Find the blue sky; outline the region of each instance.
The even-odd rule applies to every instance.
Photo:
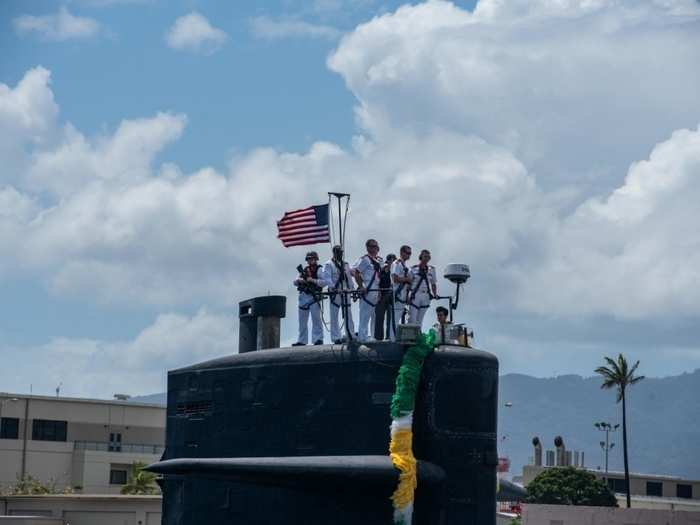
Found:
[[[112,131],[122,119],[135,118],[165,110],[188,114],[188,132],[176,146],[165,149],[158,159],[177,163],[185,172],[207,165],[224,167],[231,157],[263,144],[287,151],[304,151],[318,136],[340,144],[348,144],[354,132],[353,95],[344,87],[342,79],[328,70],[324,61],[337,42],[336,38],[276,40],[255,39],[250,27],[251,19],[260,16],[300,18],[305,2],[267,2],[264,7],[244,2],[117,2],[103,7],[99,2],[70,2],[65,4],[73,15],[94,17],[104,28],[106,34],[86,40],[58,42],[35,37],[18,37],[12,20],[26,14],[38,16],[55,13],[61,2],[5,2],[0,5],[0,47],[5,57],[0,63],[0,80],[14,86],[27,70],[40,64],[52,71],[52,90],[61,107],[61,114],[88,135]],[[39,343],[52,336],[118,339],[150,325],[157,309],[125,307],[93,303],[48,293],[45,286],[29,277],[2,282],[0,334],[10,343]],[[231,36],[228,42],[215,55],[187,54],[166,47],[163,36],[176,18],[193,11],[203,13]],[[328,21],[345,29],[382,11],[371,2],[345,12],[312,12],[311,19],[320,24]]]
[[[652,3],[522,1],[432,2],[409,4],[371,0],[280,1],[267,3],[136,0],[74,0],[66,2],[2,2],[0,9],[0,129],[7,139],[0,146],[0,240],[6,248],[0,267],[0,351],[16,364],[0,372],[0,390],[49,392],[60,380],[70,386],[67,393],[108,397],[116,390],[140,394],[164,389],[165,370],[236,350],[236,302],[267,290],[290,298],[284,340],[294,339],[296,297],[290,282],[304,249],[283,250],[274,236],[274,220],[287,209],[324,201],[329,189],[353,192],[349,254],[357,256],[367,235],[378,237],[386,254],[405,242],[432,249],[437,267],[453,261],[469,262],[474,273],[460,314],[475,330],[479,345],[498,354],[504,372],[590,375],[602,357],[620,351],[647,364],[646,375],[677,374],[700,366],[695,328],[700,314],[700,239],[697,232],[698,163],[700,4],[694,0]],[[36,362],[45,363],[46,372],[37,375]]]
[[[73,15],[94,17],[110,34],[86,41],[52,42],[30,37],[19,39],[13,28],[13,19],[23,14],[41,15],[55,11],[60,4],[55,2],[4,2],[0,43],[6,57],[0,64],[0,72],[6,83],[15,84],[30,67],[40,64],[52,71],[54,94],[61,103],[62,112],[80,129],[90,134],[113,128],[122,119],[147,115],[165,109],[187,112],[190,123],[188,135],[166,156],[188,170],[204,164],[224,165],[229,154],[266,144],[287,150],[305,150],[319,135],[339,143],[347,143],[353,132],[353,96],[344,88],[342,79],[325,68],[325,58],[335,44],[335,39],[298,39],[271,41],[251,36],[250,19],[260,16],[299,16],[303,2],[267,2],[264,8],[247,2],[127,2],[101,8],[91,7],[89,2],[67,4]],[[228,42],[215,55],[185,54],[166,47],[163,36],[176,18],[196,10],[212,20],[230,36]],[[369,6],[337,20],[345,27],[372,15],[376,10]]]

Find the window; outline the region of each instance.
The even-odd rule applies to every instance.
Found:
[[[0,439],[18,439],[19,431],[19,418],[9,418],[3,417],[0,422]]]
[[[676,496],[680,498],[693,499],[692,489],[692,485],[688,484],[684,484],[678,483],[676,489]]]
[[[662,497],[662,483],[660,482],[646,481],[646,496],[655,496]]]
[[[627,493],[625,480],[617,478],[608,478],[607,483],[608,481],[608,487],[615,493],[625,494]]]
[[[122,438],[121,433],[110,433],[108,449],[111,452],[122,452]]]
[[[39,441],[67,441],[67,421],[62,421],[48,420],[34,419],[33,422],[32,435],[32,439]]]
[[[125,485],[127,482],[127,470],[121,469],[110,469],[110,484],[115,485]]]

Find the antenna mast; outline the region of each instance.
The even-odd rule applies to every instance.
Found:
[[[346,293],[350,288],[350,284],[347,279],[345,268],[344,250],[345,244],[345,233],[344,228],[349,208],[350,197],[350,193],[328,192],[329,200],[329,205],[334,196],[337,200],[338,224],[338,233],[337,244],[341,246],[340,275],[341,290],[339,294],[341,299],[341,310],[346,332],[347,341],[351,341],[353,337],[349,329],[348,321],[349,313],[348,294]],[[345,199],[345,207],[343,212],[343,200]],[[345,283],[345,288],[341,285]],[[332,221],[332,212],[330,218]]]

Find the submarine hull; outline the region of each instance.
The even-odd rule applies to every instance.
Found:
[[[345,346],[335,345],[267,350],[230,356],[169,372],[166,447],[162,463],[163,525],[303,523],[308,524],[391,524],[393,509],[389,498],[398,481],[398,472],[387,462],[390,424],[390,402],[405,346],[387,342]],[[496,426],[498,363],[492,354],[462,347],[440,346],[426,359],[418,391],[414,419],[414,453],[419,462],[419,480],[414,509],[414,524],[453,524],[494,525],[496,494]]]

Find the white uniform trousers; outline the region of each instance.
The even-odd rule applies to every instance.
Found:
[[[340,295],[337,295],[334,300],[341,306],[337,306],[332,300],[330,304],[330,308],[331,340],[334,342],[341,339],[346,335],[345,326],[343,326],[342,307],[342,299]],[[354,325],[352,316],[351,301],[349,297],[347,299],[347,328],[353,338],[354,338]]]
[[[359,299],[359,323],[357,335],[360,342],[366,342],[374,333],[374,324],[375,306],[379,298],[379,292],[377,291],[366,292],[365,296]]]
[[[396,338],[396,334],[394,328],[398,329],[398,327],[401,323],[402,318],[404,310],[405,303],[400,302],[395,300],[394,304],[394,308],[393,312],[394,318],[394,323],[392,323],[390,331],[390,340],[395,342]]]
[[[308,344],[308,320],[310,314],[312,322],[312,338],[310,342],[323,341],[323,326],[321,316],[321,302],[315,302],[312,295],[304,293],[299,293],[299,308],[298,312],[299,320],[299,330],[298,343]]]
[[[409,323],[413,324],[417,324],[422,327],[422,323],[425,315],[430,305],[431,300],[430,295],[426,292],[417,292],[409,310]]]

